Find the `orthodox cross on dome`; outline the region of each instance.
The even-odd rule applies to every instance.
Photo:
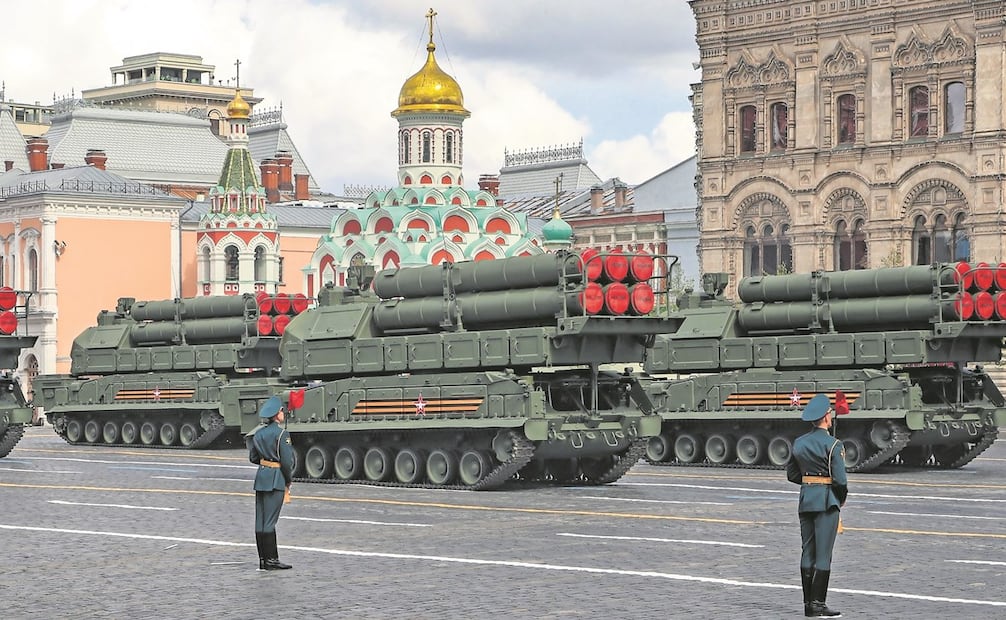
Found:
[[[555,202],[553,214],[553,218],[557,218],[560,217],[560,212],[559,203],[563,173],[561,173],[556,177],[555,182],[556,189],[555,196]]]
[[[235,63],[236,73],[236,85],[237,89],[240,89],[240,66],[241,62],[240,59],[236,59]]]
[[[434,17],[439,14],[431,7],[426,15],[429,22],[429,35],[430,43],[433,43],[434,31],[434,27],[433,25],[434,21]]]

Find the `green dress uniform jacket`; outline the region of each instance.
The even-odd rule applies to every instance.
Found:
[[[831,508],[840,508],[845,501],[848,491],[843,449],[840,441],[834,438],[824,428],[817,428],[799,438],[793,443],[792,455],[787,465],[787,479],[801,486],[798,512],[824,512]],[[802,484],[803,475],[832,477],[832,485],[818,484]]]
[[[254,491],[264,491],[283,490],[291,483],[294,464],[294,457],[290,434],[277,423],[273,422],[258,427],[250,434],[249,449],[249,459],[252,463],[260,465],[255,477],[254,486]],[[262,466],[260,462],[264,460],[281,463],[279,468]]]

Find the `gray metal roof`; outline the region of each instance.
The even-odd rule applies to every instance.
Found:
[[[591,186],[601,183],[601,179],[591,170],[584,159],[571,159],[562,161],[507,167],[501,168],[500,175],[499,196],[507,201],[525,197],[555,194],[555,178],[562,174],[562,190],[570,192],[588,191]]]
[[[51,192],[62,192],[111,195],[132,197],[143,196],[153,199],[165,199],[180,203],[180,198],[166,193],[152,186],[134,181],[109,171],[87,165],[32,172],[26,172],[15,169],[0,174],[0,198],[28,194]]]
[[[280,229],[287,228],[298,228],[319,229],[319,235],[329,231],[334,218],[342,214],[347,208],[348,203],[325,203],[314,201],[279,203],[266,205],[267,212],[275,215]],[[197,223],[201,217],[209,211],[210,205],[209,201],[191,203],[193,207],[184,214],[181,220],[185,223]]]
[[[553,185],[552,192],[534,196],[524,196],[516,199],[502,197],[504,207],[510,211],[527,214],[529,218],[541,218],[544,222],[550,219],[556,204],[556,198]],[[574,218],[595,215],[591,211],[590,187],[585,190],[560,191],[558,201],[561,217],[568,221]],[[624,185],[617,177],[601,183],[593,184],[602,188],[602,210],[600,214],[608,215],[618,213],[632,212],[634,204],[634,193],[632,186],[625,186],[625,202],[619,210],[615,210],[615,182]]]
[[[287,124],[280,122],[263,125],[253,125],[248,128],[249,149],[254,160],[259,164],[265,159],[273,158],[278,151],[288,151],[293,157],[292,169],[294,174],[308,174],[308,188],[313,192],[320,189],[311,173],[292,140],[287,131]]]
[[[72,166],[82,163],[88,149],[102,149],[108,157],[107,167],[125,177],[141,181],[159,183],[188,183],[216,185],[228,147],[211,132],[209,121],[178,114],[143,111],[83,107],[55,117],[45,137],[49,140],[49,161]]]
[[[17,126],[8,106],[0,104],[0,161],[14,161],[14,167],[23,170],[28,170],[29,166],[26,153],[26,141]]]

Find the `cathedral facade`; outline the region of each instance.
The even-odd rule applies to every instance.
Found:
[[[1006,9],[1000,0],[870,0],[725,2],[721,0],[691,0],[701,58],[702,80],[693,86],[693,107],[697,128],[700,258],[702,272],[728,272],[735,284],[743,276],[821,270],[842,270],[963,260],[997,262],[1006,259],[1003,206],[1006,187],[1006,110],[1003,93],[1006,82]]]

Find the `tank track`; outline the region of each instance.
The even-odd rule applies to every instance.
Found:
[[[939,465],[938,468],[943,469],[957,469],[962,467],[972,461],[993,444],[997,440],[999,432],[998,428],[994,429],[988,430],[983,433],[980,440],[976,443],[962,456],[948,465]]]
[[[886,448],[879,450],[854,467],[846,469],[848,473],[862,473],[872,471],[892,458],[909,444],[910,433],[903,425],[891,423],[892,439],[890,445]],[[659,466],[700,467],[738,469],[771,470],[782,470],[786,467],[767,464],[755,465],[745,465],[740,463],[718,464],[706,462],[692,463],[683,463],[675,461],[656,462],[646,459],[649,464]]]
[[[512,442],[510,458],[500,464],[475,484],[471,485],[456,484],[448,485],[440,485],[429,483],[406,484],[395,481],[373,481],[362,479],[343,480],[334,477],[322,479],[303,477],[293,478],[294,482],[318,484],[357,484],[390,487],[479,491],[496,489],[513,478],[518,471],[531,461],[535,447],[526,437],[514,431],[508,431]]]
[[[223,434],[226,429],[224,418],[219,412],[212,412],[209,421],[209,427],[188,446],[178,445],[167,446],[159,443],[149,444],[143,444],[138,441],[133,443],[112,443],[79,441],[73,442],[68,439],[64,423],[58,427],[54,426],[55,432],[67,443],[74,446],[119,447],[149,449],[172,450],[196,450],[209,448],[216,439]]]
[[[22,437],[24,432],[24,426],[20,424],[15,424],[7,427],[7,428],[0,437],[0,458],[6,457],[12,450]]]
[[[646,451],[647,439],[636,439],[624,453],[616,456],[615,462],[609,470],[602,475],[594,479],[585,479],[586,484],[598,485],[609,484],[619,479],[633,467],[644,455]]]

